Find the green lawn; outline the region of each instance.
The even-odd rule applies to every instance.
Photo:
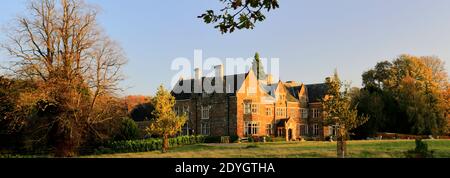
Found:
[[[163,154],[159,151],[140,153],[115,154],[87,156],[89,158],[336,158],[336,143],[324,142],[294,142],[290,143],[282,142],[275,143],[260,143],[255,147],[248,143],[242,144],[205,144],[193,145],[176,148],[172,148],[170,152]],[[352,141],[348,142],[349,157],[356,158],[404,158],[404,152],[415,148],[415,142],[412,140],[396,140],[394,141]],[[450,140],[427,140],[430,150],[435,150],[435,157],[442,158],[450,158]]]

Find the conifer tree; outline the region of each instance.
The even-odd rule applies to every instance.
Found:
[[[157,135],[163,137],[163,141],[162,152],[165,153],[169,148],[169,137],[170,137],[180,132],[182,127],[187,121],[186,116],[177,116],[173,109],[175,104],[175,99],[169,91],[168,91],[161,85],[158,89],[156,96],[153,99],[155,109],[152,114],[155,118],[150,124],[150,125],[147,129],[148,133]]]
[[[264,67],[260,58],[260,57],[259,53],[256,53],[254,59],[252,66],[252,68],[257,77],[258,80],[265,80],[267,76],[266,75],[265,70],[264,72]]]

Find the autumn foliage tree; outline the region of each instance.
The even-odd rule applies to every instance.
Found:
[[[402,55],[392,61],[386,61],[378,63],[374,68],[368,71],[363,74],[363,81],[364,87],[359,98],[360,105],[358,107],[360,113],[371,115],[371,120],[363,126],[364,130],[371,130],[367,133],[380,132],[392,132],[409,134],[430,135],[438,135],[445,134],[447,130],[448,116],[450,106],[448,96],[448,75],[445,69],[445,65],[443,61],[436,57],[419,57],[408,55]]]
[[[173,136],[181,131],[182,127],[187,121],[187,116],[178,116],[174,111],[175,99],[168,90],[167,90],[161,85],[158,89],[156,96],[152,98],[155,109],[152,114],[156,118],[151,121],[150,125],[147,129],[148,133],[154,135],[163,136],[163,141],[162,152],[166,152],[169,148],[169,137]]]
[[[325,96],[322,101],[322,104],[324,112],[324,119],[326,124],[334,125],[338,125],[338,134],[337,153],[338,157],[343,158],[346,156],[346,141],[349,137],[349,132],[367,122],[368,117],[364,116],[359,116],[357,111],[356,106],[352,101],[349,87],[344,85],[339,78],[337,71],[334,76],[326,79],[326,83],[328,88]]]
[[[110,107],[112,103],[120,103],[115,101],[114,93],[120,90],[118,84],[122,79],[121,70],[126,61],[121,48],[100,29],[96,20],[97,10],[80,0],[29,0],[27,14],[18,18],[15,24],[7,33],[8,40],[1,45],[10,55],[14,59],[9,66],[4,67],[10,76],[16,79],[27,80],[37,84],[36,91],[26,93],[29,103],[39,110],[28,117],[30,125],[36,131],[32,133],[43,133],[32,135],[39,136],[33,139],[40,142],[44,140],[55,150],[55,156],[72,156],[76,154],[76,150],[83,142],[88,134],[92,134],[101,137],[96,126],[111,120],[118,116],[111,116],[118,108]],[[30,124],[37,120],[40,124]],[[103,103],[108,105],[99,106]]]

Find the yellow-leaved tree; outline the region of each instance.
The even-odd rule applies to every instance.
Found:
[[[324,112],[324,120],[326,124],[338,126],[337,145],[337,156],[340,158],[345,158],[347,154],[346,147],[346,141],[349,137],[349,132],[367,122],[369,118],[366,116],[358,116],[357,106],[353,105],[351,100],[349,91],[349,87],[343,84],[340,79],[336,71],[332,78],[327,78],[326,82],[328,89],[326,95],[322,100],[322,104]]]
[[[177,116],[173,109],[175,104],[175,99],[170,92],[165,89],[162,84],[158,89],[156,95],[153,99],[155,109],[152,113],[155,118],[150,124],[146,131],[150,134],[161,136],[163,137],[163,141],[162,152],[165,153],[169,148],[169,137],[173,136],[180,132],[182,127],[186,123],[187,119],[186,115],[181,116]]]

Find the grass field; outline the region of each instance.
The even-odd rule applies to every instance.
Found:
[[[274,143],[260,143],[255,145],[250,143],[240,144],[204,144],[187,146],[176,148],[172,148],[169,153],[163,154],[159,151],[140,153],[115,154],[87,156],[87,158],[336,158],[336,143],[324,142],[294,142],[290,143],[282,142],[276,142]],[[396,140],[394,141],[352,141],[348,142],[348,147],[349,157],[354,158],[405,158],[404,152],[415,148],[415,142],[412,140]],[[435,151],[435,157],[440,158],[450,158],[450,140],[427,140],[430,150]]]

